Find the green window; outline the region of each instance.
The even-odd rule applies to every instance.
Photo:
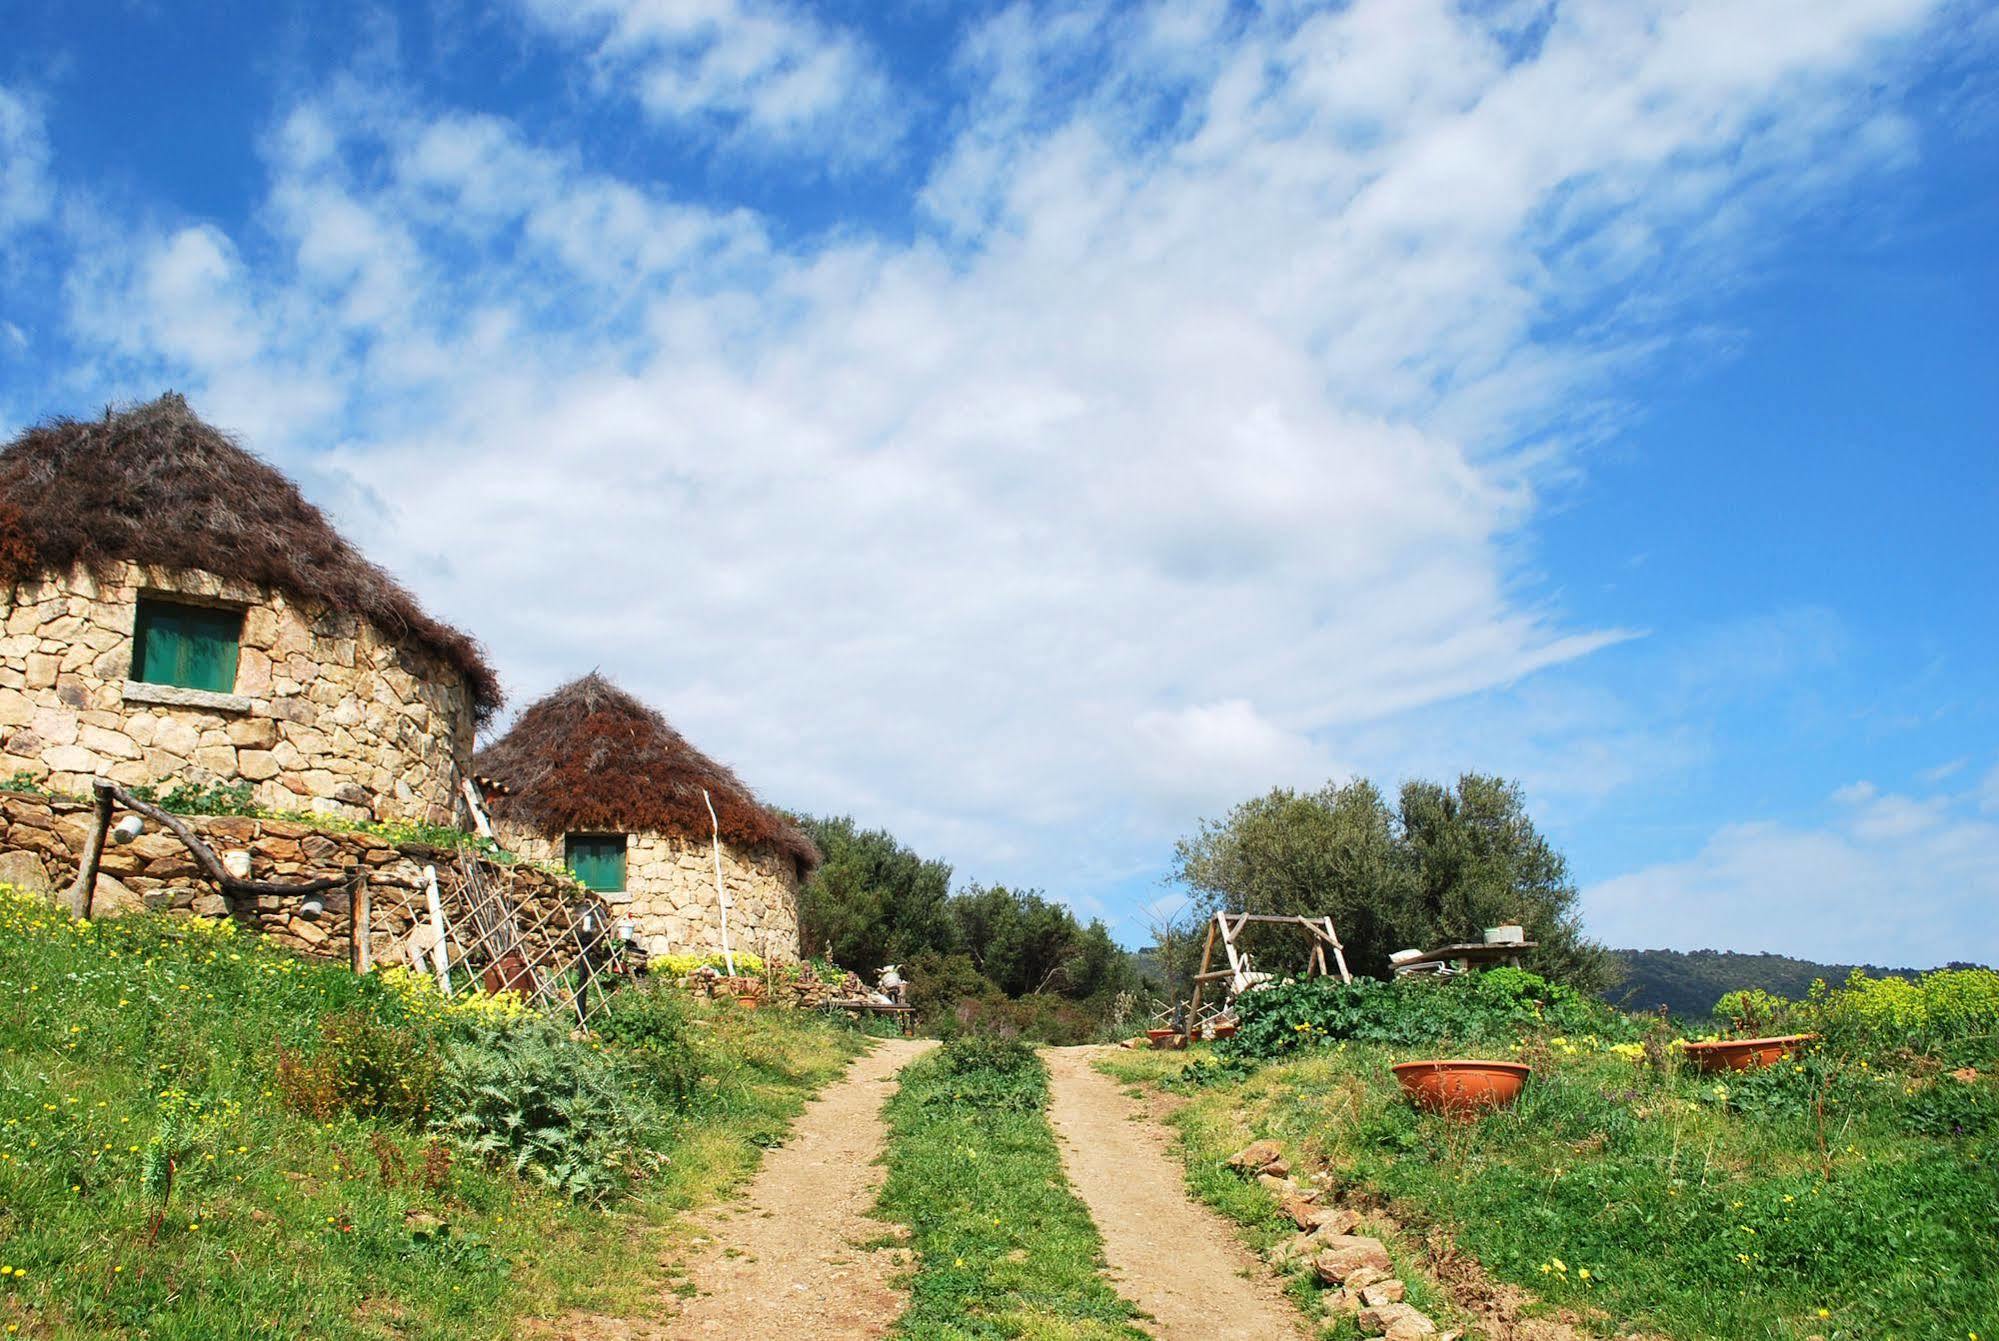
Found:
[[[136,612],[131,678],[143,682],[224,693],[234,692],[243,615],[240,609],[193,605],[141,597]]]
[[[566,838],[566,859],[570,870],[587,889],[604,892],[621,892],[626,888],[626,835],[585,835],[571,834]]]

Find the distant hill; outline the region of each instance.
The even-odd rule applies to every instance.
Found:
[[[1705,950],[1686,952],[1667,950],[1612,950],[1612,954],[1624,973],[1623,979],[1606,993],[1613,1003],[1632,1010],[1650,1010],[1664,1003],[1676,1016],[1706,1016],[1720,996],[1735,990],[1754,987],[1790,998],[1803,997],[1816,979],[1837,983],[1843,981],[1856,965],[1819,963],[1771,953],[1754,954]],[[1872,976],[1908,976],[1920,970],[1861,965]]]

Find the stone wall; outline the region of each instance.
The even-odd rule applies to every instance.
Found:
[[[176,781],[250,783],[261,808],[451,824],[458,811],[457,787],[471,756],[475,711],[461,674],[434,658],[388,641],[371,625],[345,613],[304,610],[277,593],[200,572],[160,573],[125,564],[116,579],[102,585],[82,572],[8,590],[0,640],[0,778],[23,770],[54,790],[84,793],[93,774],[129,785]],[[241,606],[246,611],[234,694],[221,694],[130,682],[136,600],[143,593]]]
[[[666,834],[636,833],[627,836],[627,890],[602,895],[614,918],[632,921],[636,938],[653,955],[721,951],[721,929],[711,844]],[[725,842],[721,849],[723,882],[731,898],[729,923],[731,946],[776,961],[795,961],[801,953],[798,905],[800,884],[794,860],[774,847],[743,849]],[[537,861],[559,864],[564,860],[563,843],[502,823],[498,838],[509,850]]]
[[[455,855],[419,845],[399,845],[370,834],[322,830],[290,821],[222,816],[188,816],[187,822],[217,853],[248,852],[253,879],[299,883],[331,875],[364,872],[369,896],[370,957],[379,965],[407,961],[409,947],[429,944],[425,866],[436,866],[447,920],[454,929],[467,924]],[[229,917],[304,954],[346,960],[353,954],[351,892],[344,887],[318,895],[324,909],[310,916],[299,898],[268,896],[225,898],[201,871],[191,853],[176,837],[151,826],[129,845],[106,844],[92,917],[146,909],[187,916]],[[91,806],[78,800],[0,793],[0,882],[60,894],[73,880],[94,819]],[[555,904],[585,901],[571,879],[523,864],[479,863],[484,880],[525,912],[522,929],[530,931]],[[539,937],[529,934],[530,948],[538,948]]]

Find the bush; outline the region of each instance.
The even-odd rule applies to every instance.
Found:
[[[623,1091],[615,1066],[599,1054],[575,1045],[552,1026],[536,1025],[482,1032],[448,1046],[435,1100],[436,1125],[485,1162],[537,1180],[561,1194],[582,1201],[599,1201],[624,1187],[635,1172],[634,1150],[646,1126],[644,1110]]]
[[[1911,979],[1897,977],[1873,978],[1857,968],[1840,988],[1816,983],[1807,1002],[1814,1024],[1833,1046],[1849,1051],[1899,1050],[1961,1060],[1989,1058],[1999,1052],[1999,973],[1988,969],[1937,970]]]
[[[663,954],[649,960],[648,967],[650,971],[665,978],[674,979],[685,978],[705,966],[726,974],[729,970],[727,957],[718,952]],[[760,956],[738,950],[733,956],[738,976],[759,976],[764,972],[765,962]]]
[[[594,1018],[592,1028],[613,1057],[624,1063],[637,1082],[674,1106],[687,1107],[698,1093],[701,1068],[687,1037],[686,1008],[670,988],[628,988],[613,993],[606,1008]]]
[[[475,983],[468,987],[462,984],[454,995],[447,997],[431,974],[399,965],[390,965],[372,976],[410,1017],[430,1024],[475,1029],[502,1026],[529,1018],[533,1013],[517,991],[486,992]]]
[[[1717,1000],[1712,1012],[1715,1024],[1725,1033],[1741,1037],[1754,1037],[1771,1035],[1790,1029],[1793,1025],[1796,1012],[1794,1004],[1783,997],[1758,988],[1751,987],[1726,993]]]
[[[413,1125],[426,1119],[430,1111],[440,1065],[430,1040],[416,1030],[378,1020],[366,1010],[357,1008],[328,1015],[321,1024],[319,1045],[311,1055],[278,1045],[277,1088],[287,1108],[322,1122],[340,1113],[384,1117]]]
[[[1511,1043],[1530,1033],[1591,1034],[1614,1039],[1636,1039],[1639,1028],[1634,1020],[1579,992],[1521,969],[1501,968],[1451,979],[1410,978],[1391,982],[1359,978],[1350,983],[1321,978],[1280,983],[1243,994],[1235,1002],[1240,1032],[1223,1047],[1234,1054],[1265,1057],[1344,1040],[1400,1046],[1446,1042]]]

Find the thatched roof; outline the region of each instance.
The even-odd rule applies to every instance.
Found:
[[[385,635],[434,655],[464,675],[482,721],[503,702],[498,680],[473,638],[427,615],[409,592],[344,539],[287,477],[199,418],[179,394],[170,392],[152,402],[107,412],[98,420],[54,418],[28,430],[0,451],[0,586],[81,567],[101,577],[119,560],[164,570],[198,569],[282,591],[291,599],[364,617]]]
[[[474,757],[474,772],[500,782],[509,792],[488,799],[491,814],[551,838],[575,831],[661,832],[706,842],[712,833],[703,788],[712,799],[723,838],[739,846],[776,845],[808,870],[822,859],[809,839],[781,815],[764,806],[729,769],[695,749],[654,710],[594,672],[557,689],[522,712],[507,734]]]

